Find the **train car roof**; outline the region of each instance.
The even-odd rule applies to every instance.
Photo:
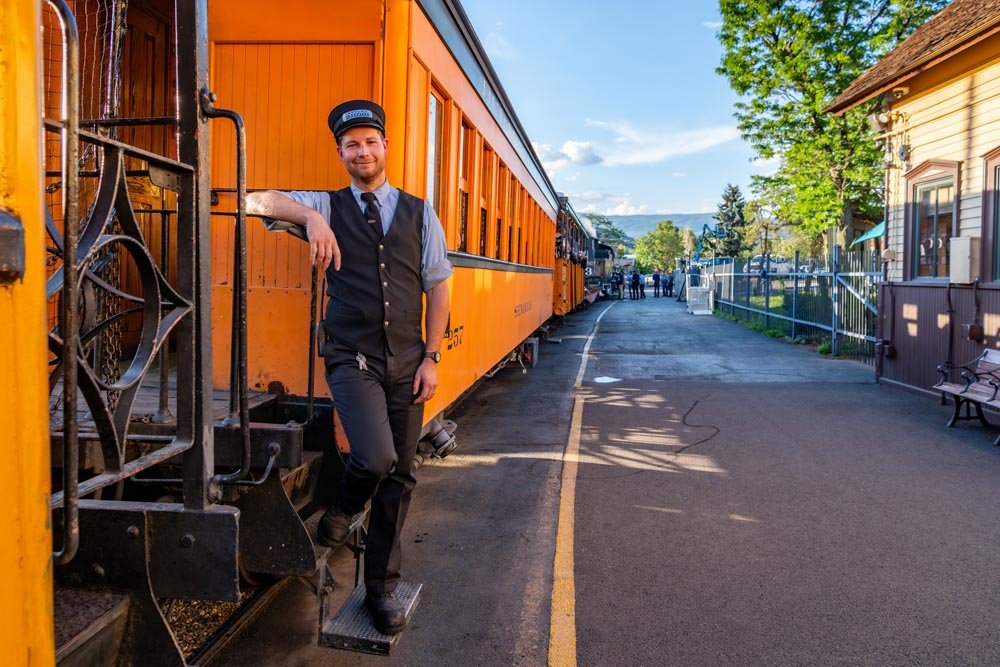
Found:
[[[548,198],[550,203],[556,210],[559,206],[558,195],[515,112],[511,103],[494,69],[463,8],[457,0],[416,0],[423,10],[488,110],[506,135],[524,164]]]
[[[597,239],[597,232],[588,218],[579,216],[566,196],[562,193],[557,193],[561,207],[566,213],[575,223],[579,227],[586,233],[589,238]]]

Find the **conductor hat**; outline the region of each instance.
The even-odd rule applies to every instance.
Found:
[[[376,128],[385,135],[385,111],[376,103],[366,100],[351,100],[338,105],[329,113],[328,124],[336,140],[339,140],[342,134],[352,127],[364,126]]]

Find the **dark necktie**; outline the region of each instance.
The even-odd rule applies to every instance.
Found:
[[[378,205],[375,195],[369,192],[363,192],[361,197],[365,204],[364,214],[367,222],[374,227],[380,240],[383,236],[383,227]]]

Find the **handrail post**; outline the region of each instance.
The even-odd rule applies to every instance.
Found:
[[[63,401],[62,485],[63,489],[62,528],[63,539],[60,550],[52,554],[56,564],[65,564],[75,556],[79,545],[78,488],[78,460],[77,387],[79,323],[77,309],[78,274],[77,255],[79,216],[78,188],[79,152],[79,36],[75,17],[65,0],[47,0],[58,16],[63,33],[62,128],[61,134],[63,187],[62,198],[64,217],[63,282],[60,304],[60,333],[62,337]]]
[[[159,352],[159,401],[158,410],[153,419],[153,423],[164,423],[170,419],[171,415],[169,408],[169,348],[168,341],[164,339]],[[169,223],[170,211],[161,211],[161,246],[160,250],[161,268],[165,279],[169,279],[169,252],[170,236]]]
[[[233,123],[236,131],[237,163],[237,210],[234,234],[237,249],[234,256],[231,349],[229,414],[223,423],[228,426],[239,424],[243,448],[240,468],[235,472],[216,475],[215,481],[223,483],[240,481],[250,472],[251,456],[248,397],[247,330],[246,208],[246,135],[245,124],[241,116],[234,111],[214,107],[215,94],[204,87],[199,95],[202,111],[207,118],[225,118]]]

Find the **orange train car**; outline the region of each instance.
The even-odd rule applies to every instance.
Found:
[[[273,5],[263,0],[214,0],[209,5],[211,80],[219,105],[238,111],[247,127],[247,187],[251,189],[334,190],[349,184],[325,121],[329,109],[347,98],[371,98],[387,109],[387,173],[391,183],[431,201],[444,225],[454,275],[450,282],[451,314],[439,372],[441,384],[425,413],[430,421],[511,353],[552,315],[557,217],[560,203],[460,5],[448,0],[359,1],[350,3],[302,3],[282,6],[282,22],[272,21]],[[287,234],[268,232],[259,224],[248,227],[248,362],[252,387],[302,396],[308,393],[309,364],[322,363],[309,357],[310,270],[307,245]],[[214,133],[212,162],[217,211],[234,208],[234,133],[223,129]],[[232,222],[218,217],[213,226],[213,300],[221,305],[231,302]],[[228,384],[230,308],[213,310],[214,382],[218,388]],[[321,371],[313,375],[313,391],[322,397],[327,391]]]
[[[0,192],[0,232],[24,236],[24,266],[13,276],[0,272],[0,289],[7,299],[12,370],[22,380],[8,402],[7,438],[32,459],[24,493],[6,499],[18,522],[17,547],[0,547],[6,568],[4,608],[22,610],[12,645],[19,660],[30,653],[40,663],[186,664],[161,601],[168,599],[234,600],[258,577],[313,574],[318,566],[307,522],[322,499],[320,479],[340,458],[329,456],[331,405],[314,345],[313,308],[322,313],[322,288],[315,283],[306,245],[287,234],[269,232],[256,220],[236,226],[238,191],[253,189],[339,189],[348,183],[325,122],[329,109],[346,98],[365,97],[382,103],[388,114],[387,174],[394,185],[431,200],[442,221],[455,273],[449,283],[452,307],[436,396],[425,412],[428,431],[458,398],[511,355],[559,308],[566,312],[583,302],[586,229],[550,183],[458,0],[366,0],[285,4],[276,22],[274,5],[260,0],[129,0],[46,0],[40,10],[29,2],[0,0],[15,29],[0,36],[0,91],[0,117],[11,147]],[[234,278],[243,238],[246,310],[234,318]],[[66,615],[83,609],[98,615],[84,624]],[[97,567],[109,553],[122,554],[113,567]]]
[[[557,221],[557,229],[555,267],[552,277],[552,310],[554,315],[563,316],[587,303],[593,303],[601,289],[592,285],[588,287],[586,279],[590,250],[595,235],[588,224],[578,215],[567,198],[560,195],[560,205]]]

